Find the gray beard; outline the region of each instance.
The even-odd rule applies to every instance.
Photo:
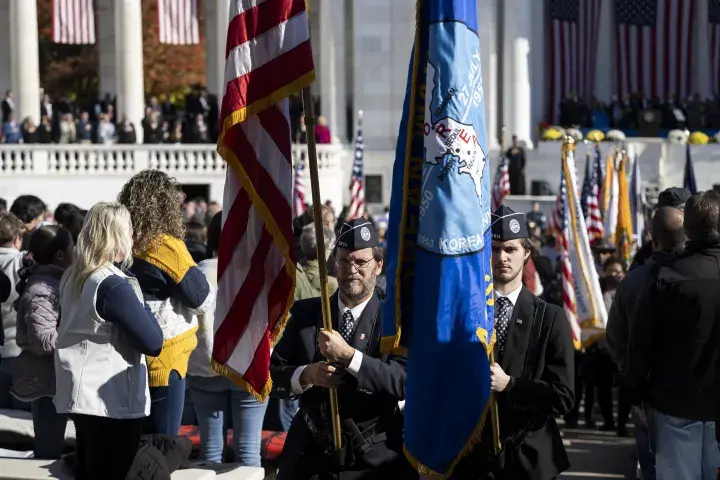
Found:
[[[367,297],[372,293],[376,283],[375,277],[367,281],[353,282],[344,283],[339,286],[341,296],[352,302],[357,302]]]

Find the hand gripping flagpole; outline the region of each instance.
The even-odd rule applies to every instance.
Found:
[[[489,411],[491,420],[491,428],[493,453],[497,455],[502,452],[502,446],[500,438],[499,414],[497,404],[497,394],[493,393],[491,396]],[[501,130],[500,144],[501,156],[502,162],[507,160],[503,157],[505,149],[505,138],[506,128],[503,126]],[[494,350],[496,343],[491,350],[489,356],[489,362],[491,366],[495,363]]]
[[[328,277],[326,261],[324,234],[320,193],[315,130],[316,121],[314,111],[314,107],[309,87],[303,87],[302,92],[302,99],[304,107],[307,136],[307,144],[312,196],[314,223],[317,242],[317,257],[320,274],[321,300],[324,329],[329,332],[333,330],[332,326],[328,282]],[[337,389],[329,389],[331,416],[334,445],[336,451],[340,451],[342,447],[342,438]]]

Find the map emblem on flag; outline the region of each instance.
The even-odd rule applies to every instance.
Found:
[[[487,145],[484,124],[482,78],[478,35],[464,24],[456,22],[440,22],[430,26],[431,42],[453,46],[447,49],[439,48],[429,52],[426,70],[424,125],[424,153],[418,245],[429,251],[444,255],[466,254],[482,250],[485,244],[484,235],[490,219],[477,214],[484,202],[490,198],[489,165],[486,154],[480,145]]]

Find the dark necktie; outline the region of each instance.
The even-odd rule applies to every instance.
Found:
[[[504,352],[507,339],[507,335],[510,319],[510,315],[512,307],[511,301],[506,297],[498,297],[495,301],[495,322],[496,338],[499,354],[496,359],[497,362],[502,356]]]
[[[342,336],[346,342],[350,343],[353,331],[354,331],[354,318],[352,313],[349,309],[344,312],[342,319],[342,322],[340,326],[340,332]]]

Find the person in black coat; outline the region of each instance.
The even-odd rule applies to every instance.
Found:
[[[508,170],[510,181],[510,190],[512,195],[525,195],[526,191],[525,169],[526,165],[526,159],[524,149],[519,144],[517,136],[513,134],[511,148],[507,150],[505,154],[508,161]]]
[[[291,425],[280,460],[278,479],[317,480],[340,478],[344,480],[369,479],[413,478],[417,476],[404,458],[402,451],[403,419],[397,403],[405,399],[405,358],[380,354],[381,301],[375,289],[377,277],[382,269],[383,259],[376,231],[365,218],[345,223],[336,242],[338,292],[330,298],[333,332],[324,331],[320,297],[294,303],[291,317],[280,341],[272,353],[270,370],[273,383],[272,396],[279,398],[300,398],[300,408]],[[328,388],[337,389],[343,434],[344,455],[336,455],[334,450],[330,414]]]
[[[710,190],[693,195],[686,203],[683,227],[688,239],[684,253],[658,263],[652,278],[640,298],[635,320],[631,326],[628,340],[626,378],[635,392],[635,405],[641,405],[647,419],[656,465],[657,478],[688,479],[713,478],[720,463],[720,451],[714,440],[716,422],[720,421],[720,307],[720,269],[720,193]]]
[[[573,405],[574,395],[574,348],[569,324],[563,309],[546,303],[522,286],[522,271],[531,254],[532,246],[529,240],[524,215],[501,205],[492,217],[492,263],[495,292],[495,364],[491,365],[491,387],[497,398],[501,441],[504,447],[500,455],[490,454],[489,428],[485,429],[484,445],[457,466],[453,478],[462,479],[488,478],[514,480],[546,480],[554,478],[570,467],[569,461],[555,418],[568,412]]]

